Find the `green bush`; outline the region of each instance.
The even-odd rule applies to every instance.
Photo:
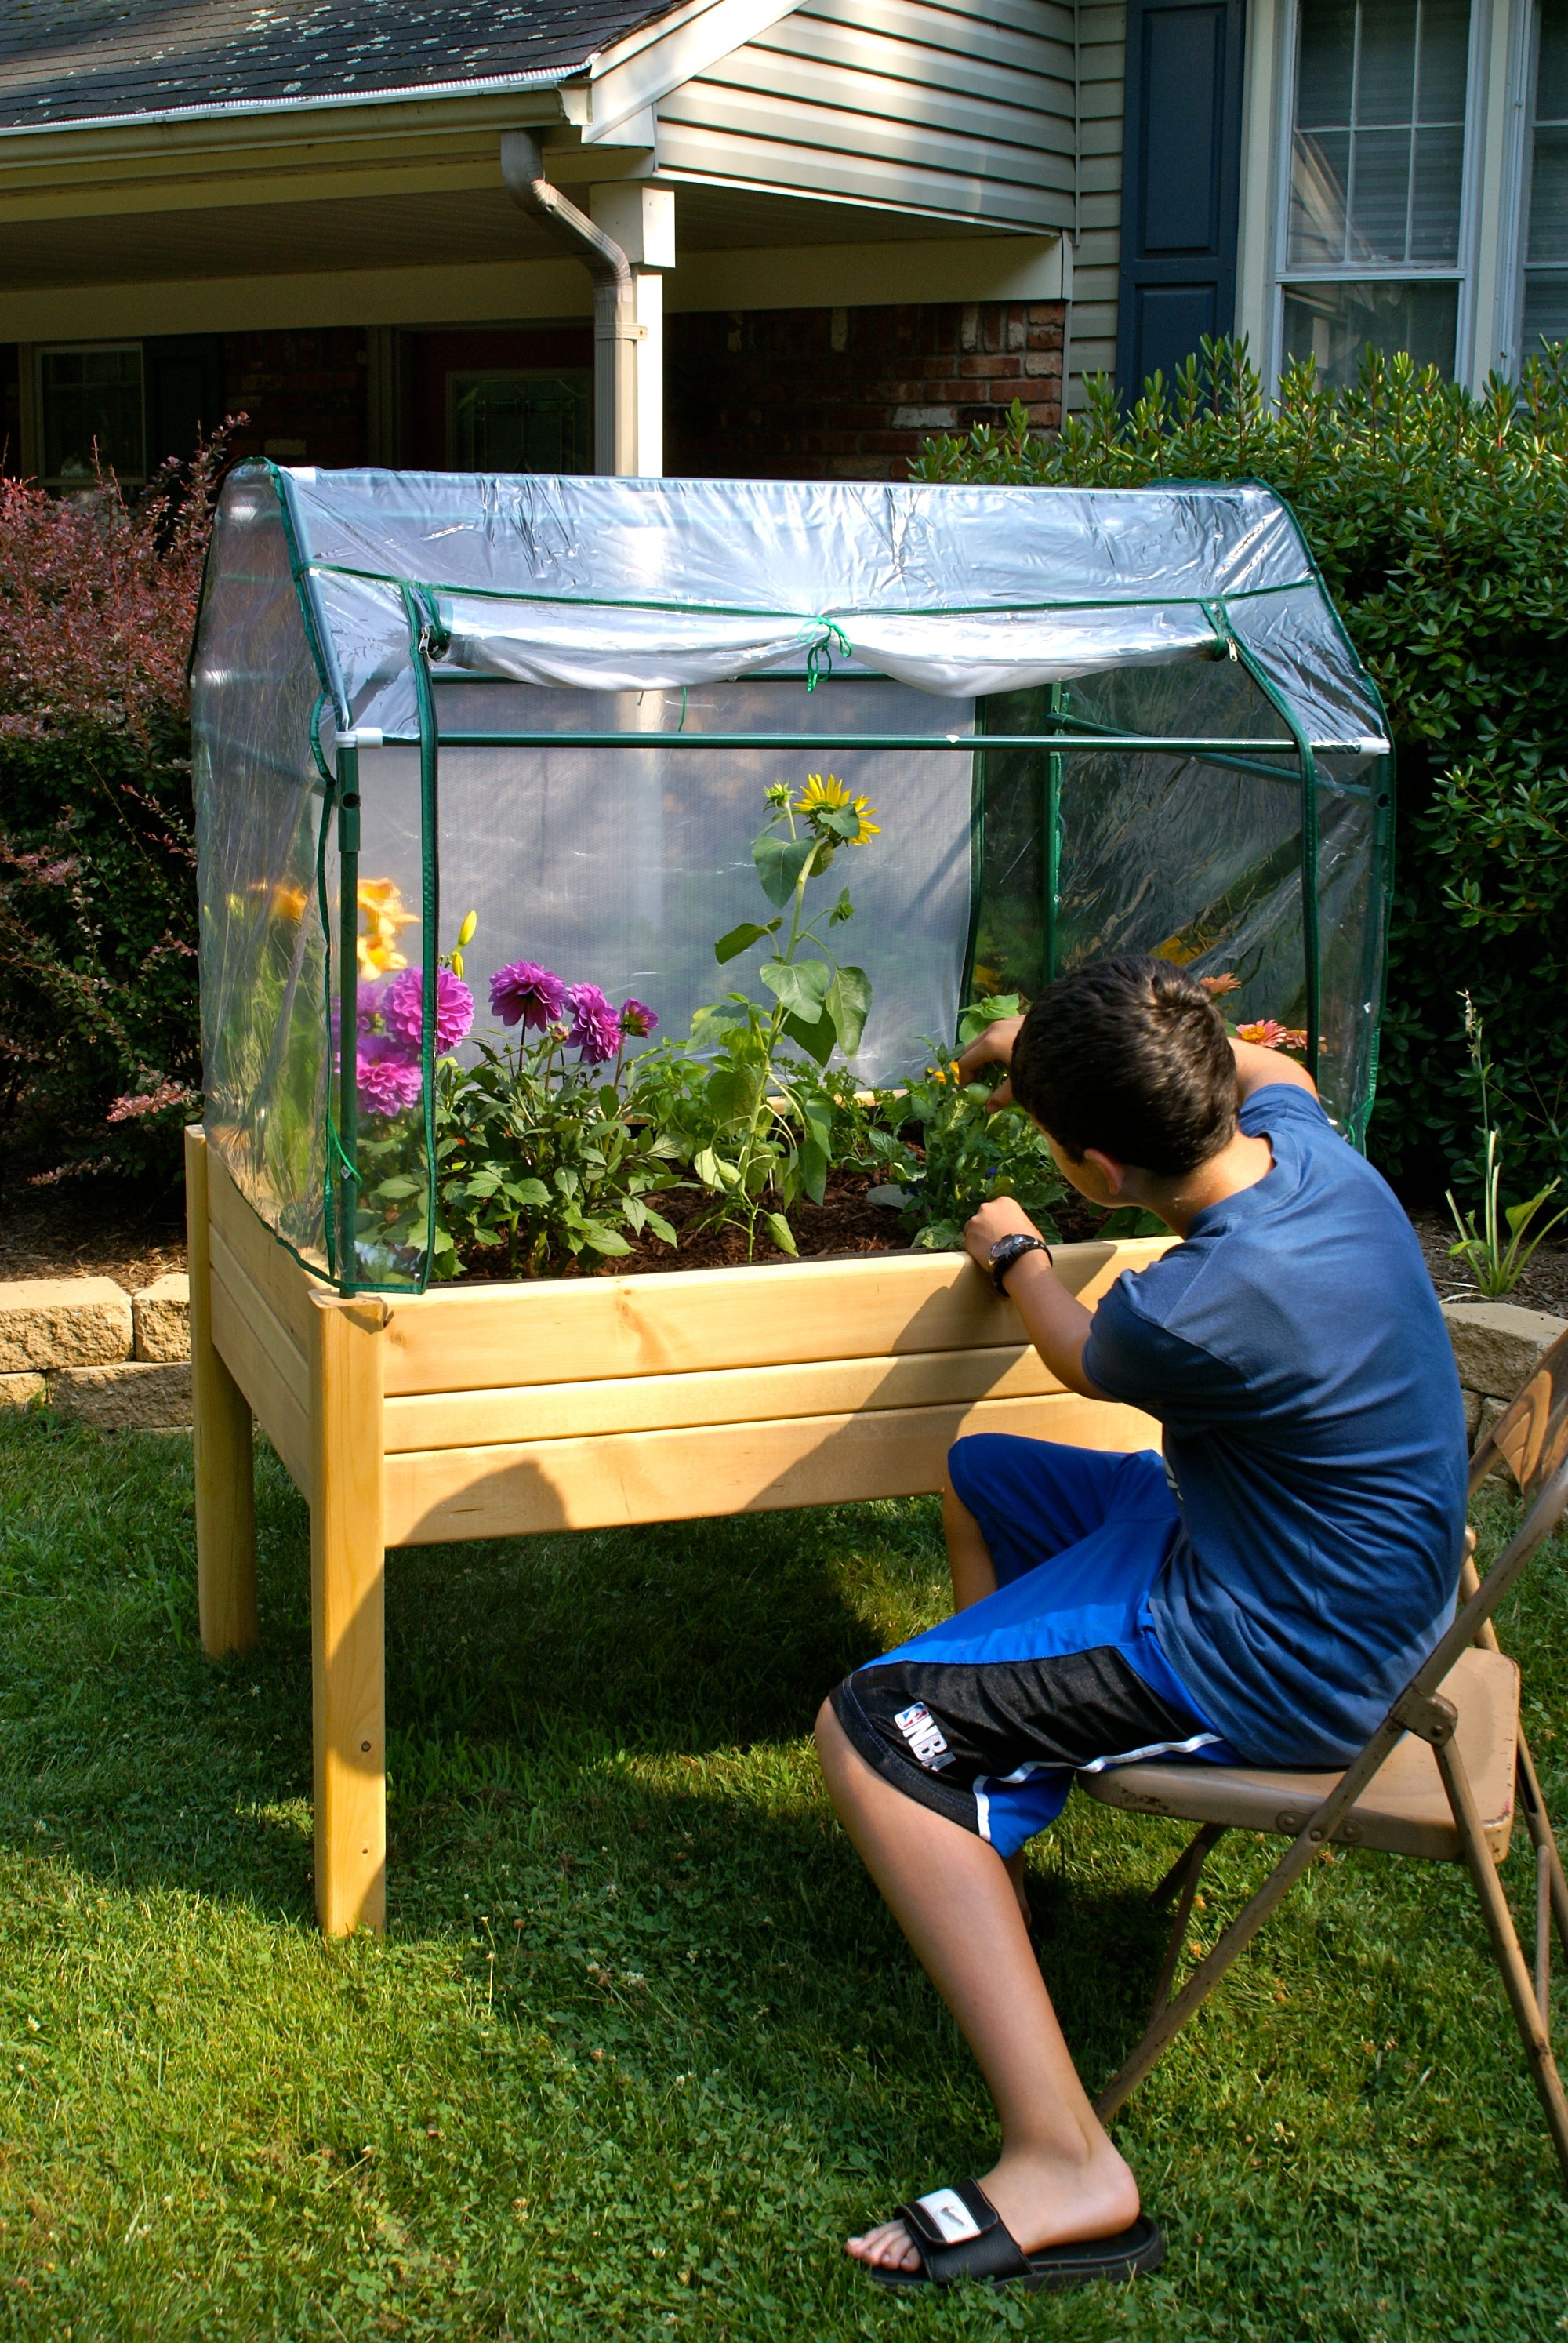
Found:
[[[56,500],[27,482],[0,481],[0,1133],[7,1170],[45,1181],[101,1172],[129,1180],[176,1176],[181,1127],[198,1107],[200,1061],[196,962],[196,897],[186,672],[220,450],[213,442],[182,472],[169,469],[134,509],[107,478],[85,498]]]
[[[1478,1185],[1477,1111],[1463,1040],[1462,990],[1482,1012],[1499,1075],[1510,1189],[1523,1192],[1568,1168],[1568,347],[1547,350],[1514,386],[1494,378],[1479,397],[1413,368],[1408,357],[1367,357],[1355,387],[1331,391],[1308,368],[1289,372],[1270,407],[1242,343],[1208,344],[1171,392],[1157,376],[1128,413],[1104,380],[1091,386],[1087,415],[1070,417],[1058,441],[1030,438],[1021,406],[1006,429],[928,442],[914,476],[926,480],[1136,486],[1160,479],[1262,479],[1291,503],[1352,636],[1389,706],[1399,756],[1396,889],[1379,1098],[1370,1141],[1376,1161],[1424,1198],[1452,1179],[1473,1192]]]

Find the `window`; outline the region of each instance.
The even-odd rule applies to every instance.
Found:
[[[481,369],[447,374],[448,461],[455,469],[490,472],[577,473],[592,469],[591,374],[588,370]]]
[[[1282,360],[1315,358],[1321,376],[1337,385],[1353,378],[1365,346],[1401,350],[1452,376],[1465,274],[1465,169],[1471,0],[1300,0],[1286,209],[1280,279]]]
[[[1533,112],[1524,251],[1521,351],[1526,357],[1539,350],[1541,339],[1568,339],[1568,0],[1542,0],[1537,13]]]
[[[37,354],[37,389],[43,481],[50,487],[67,489],[90,485],[95,477],[95,447],[98,464],[127,484],[139,484],[146,477],[142,348],[139,343],[42,348]]]

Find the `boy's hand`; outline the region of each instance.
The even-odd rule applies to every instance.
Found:
[[[989,1272],[990,1268],[990,1248],[1003,1237],[1014,1233],[1040,1233],[1018,1202],[1013,1198],[1004,1197],[986,1202],[968,1222],[964,1233],[965,1245],[971,1257]]]
[[[973,1080],[983,1067],[993,1062],[1010,1066],[1014,1045],[1024,1021],[1021,1016],[991,1023],[960,1055],[958,1061],[960,1081],[966,1083]],[[1012,1102],[1011,1081],[1005,1081],[992,1092],[988,1108],[992,1112]],[[999,1235],[1009,1232],[998,1229]]]

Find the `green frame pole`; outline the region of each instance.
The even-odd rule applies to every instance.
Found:
[[[1054,749],[1046,756],[1041,818],[1041,876],[1042,974],[1044,985],[1053,982],[1058,973],[1058,928],[1060,907],[1061,833],[1060,815],[1063,767],[1061,752]],[[1050,705],[1053,719],[1060,719],[1065,710],[1066,687],[1059,680],[1050,687]]]
[[[339,1122],[337,1156],[333,1167],[340,1203],[336,1218],[339,1234],[337,1280],[340,1291],[347,1295],[357,1291],[357,1242],[359,1182],[357,1161],[357,874],[361,823],[357,745],[339,740],[336,752],[339,870]]]

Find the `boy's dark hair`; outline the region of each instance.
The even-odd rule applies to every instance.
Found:
[[[1014,1098],[1076,1162],[1091,1146],[1125,1163],[1164,1176],[1186,1174],[1221,1151],[1235,1132],[1238,1103],[1236,1067],[1222,1021],[1203,988],[1173,965],[1146,955],[1128,955],[1087,964],[1059,979],[1031,1005],[1015,1044],[1010,1072]]]

